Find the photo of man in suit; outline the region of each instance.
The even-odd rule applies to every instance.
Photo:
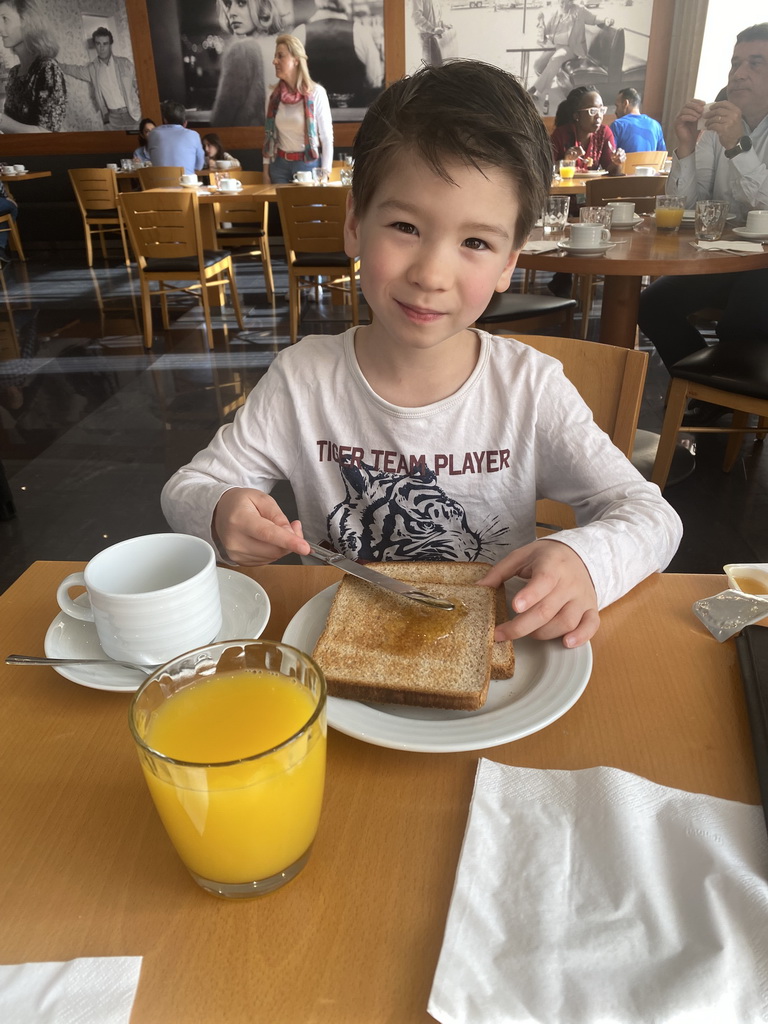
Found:
[[[113,54],[114,37],[107,27],[98,27],[91,35],[95,50],[94,56],[88,63],[80,65],[60,63],[64,74],[89,83],[91,88],[91,97],[102,118],[105,128],[124,131],[138,128],[141,111],[133,63],[127,58]]]

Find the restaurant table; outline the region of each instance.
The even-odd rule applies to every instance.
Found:
[[[52,171],[25,171],[24,173],[10,174],[0,174],[0,181],[7,183],[19,181],[23,181],[52,176]]]
[[[641,283],[644,276],[734,273],[742,271],[768,268],[768,250],[752,255],[702,251],[694,247],[695,237],[692,224],[683,224],[678,232],[657,232],[653,217],[644,217],[642,223],[630,230],[613,230],[611,241],[617,243],[604,254],[592,256],[571,255],[560,251],[533,254],[521,252],[518,265],[521,269],[604,276],[604,283],[599,338],[601,342],[629,348],[634,348]],[[531,240],[542,239],[541,229],[536,229],[531,235]],[[735,238],[731,230],[727,230],[723,239]]]
[[[193,883],[170,845],[147,791],[128,729],[129,694],[92,690],[60,677],[51,667],[1,667],[3,770],[0,846],[0,963],[67,960],[79,956],[144,956],[131,1024],[430,1024],[426,1007],[441,943],[479,756],[518,766],[572,770],[601,765],[614,766],[671,787],[757,804],[759,793],[734,641],[718,644],[691,613],[692,602],[725,589],[724,576],[655,574],[602,614],[602,626],[593,641],[594,672],[581,699],[563,717],[534,735],[480,752],[424,754],[381,748],[329,729],[327,787],[319,833],[306,869],[284,889],[254,901],[226,902],[207,895]],[[56,586],[82,562],[36,562],[0,599],[0,653],[42,654],[45,631],[57,613]],[[264,636],[277,638],[302,604],[342,575],[334,568],[281,565],[248,570],[269,594],[273,610]]]

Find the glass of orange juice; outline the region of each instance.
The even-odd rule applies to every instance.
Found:
[[[571,179],[575,176],[576,166],[575,160],[569,160],[565,159],[560,161],[560,177],[564,180]]]
[[[307,863],[319,822],[324,786],[326,750],[326,686],[323,674],[311,657],[288,645],[270,640],[217,642],[181,656],[154,672],[135,694],[130,709],[130,725],[147,785],[170,839],[194,880],[206,891],[225,898],[251,898],[275,890],[296,876]]]
[[[677,196],[659,195],[656,199],[655,217],[657,230],[673,232],[678,230],[682,221],[686,198]]]

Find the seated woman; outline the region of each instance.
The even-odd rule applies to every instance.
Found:
[[[222,142],[219,135],[215,133],[208,133],[201,139],[206,158],[206,166],[211,170],[215,169],[218,161],[229,161],[232,165],[231,169],[233,170],[242,168],[240,162],[230,154],[224,150]]]
[[[551,136],[554,161],[575,158],[577,170],[605,170],[612,174],[621,174],[626,154],[618,148],[610,127],[602,123],[606,110],[599,92],[587,86],[581,86],[571,91],[563,102],[558,106],[555,118],[555,127]]]
[[[150,118],[144,118],[140,121],[138,139],[139,145],[133,154],[133,159],[138,160],[144,163],[151,163],[146,144],[148,135],[156,126],[155,122]]]

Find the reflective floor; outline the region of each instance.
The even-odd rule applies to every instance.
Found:
[[[214,319],[214,351],[207,350],[200,307],[185,297],[172,308],[172,327],[163,331],[158,314],[153,350],[143,350],[136,275],[116,261],[87,270],[81,255],[13,263],[5,272],[7,298],[0,293],[0,453],[17,515],[0,523],[0,591],[36,559],[88,559],[103,547],[132,535],[167,530],[158,499],[165,480],[208,441],[217,428],[233,415],[281,347],[288,344],[287,278],[276,259],[276,306],[267,305],[259,265],[237,262],[237,279],[246,319],[245,331],[238,328],[233,315]],[[693,473],[665,493],[684,520],[686,537],[670,569],[687,572],[714,572],[730,561],[768,561],[768,455],[761,444],[745,441],[738,464],[727,476],[720,470],[725,437],[704,434],[698,444]],[[667,376],[658,359],[653,354],[640,426],[652,431],[660,426]],[[301,331],[339,333],[345,326],[345,310],[324,299],[307,305]],[[276,494],[290,516],[292,498],[287,488]],[[599,315],[599,297],[592,316]]]

